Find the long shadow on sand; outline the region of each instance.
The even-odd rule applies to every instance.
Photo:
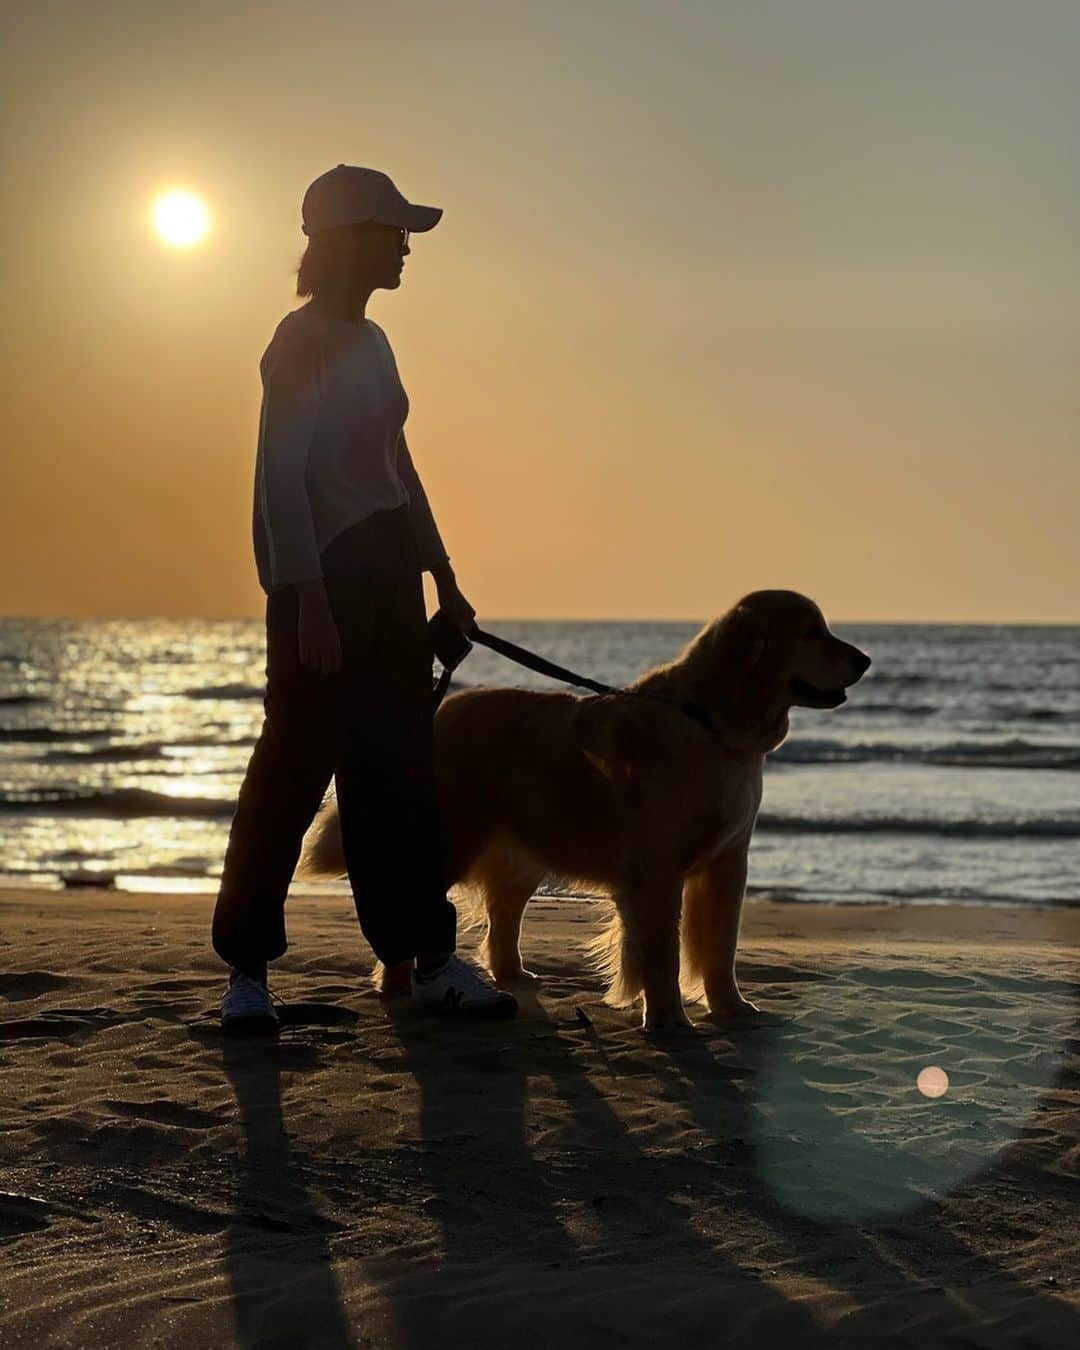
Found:
[[[734,1036],[712,1031],[667,1042],[646,1041],[612,1014],[595,1026],[588,1018],[552,1020],[535,1001],[517,1022],[471,1026],[410,1011],[390,1017],[402,1050],[401,1067],[419,1085],[419,1138],[383,1199],[416,1206],[418,1252],[433,1232],[436,1246],[383,1275],[381,1291],[393,1318],[388,1343],[408,1348],[468,1344],[479,1350],[574,1345],[772,1344],[793,1337],[803,1346],[1014,1344],[1049,1349],[1077,1344],[1078,1322],[1071,1306],[1027,1282],[958,1234],[956,1213],[926,1195],[938,1178],[907,1157],[901,1174],[894,1149],[860,1138],[801,1063],[798,1026],[763,1027]],[[277,1046],[223,1045],[224,1063],[240,1106],[247,1148],[225,1246],[240,1342],[247,1347],[356,1346],[331,1262],[329,1235],[338,1227],[319,1215],[284,1127],[281,1071],[305,1066],[314,1050],[285,1042]],[[960,1191],[993,1186],[995,1211],[1009,1185],[1038,1190],[1046,1172],[1006,1149],[980,1170],[953,1176]],[[879,1209],[869,1217],[845,1206],[869,1194]],[[1065,1197],[1065,1180],[1048,1185],[1048,1199]],[[817,1312],[800,1299],[814,1292]]]
[[[737,1323],[767,1322],[805,1340],[814,1327],[799,1305],[737,1269],[694,1224],[694,1198],[686,1193],[687,1174],[665,1180],[662,1160],[642,1146],[585,1068],[596,1051],[586,1024],[553,1023],[536,1004],[508,1025],[466,1026],[406,1016],[396,1021],[407,1064],[421,1089],[420,1130],[429,1156],[427,1213],[438,1225],[440,1253],[436,1267],[400,1280],[382,1291],[394,1306],[399,1345],[415,1350],[435,1344],[467,1344],[479,1347],[678,1344],[690,1336],[712,1345],[721,1327],[727,1344]],[[560,1101],[546,1119],[539,1104],[530,1110],[530,1084],[544,1078],[570,1107],[569,1122]],[[470,1099],[444,1100],[448,1058],[476,1085]]]
[[[238,1342],[251,1350],[306,1350],[355,1350],[357,1343],[350,1330],[331,1260],[328,1236],[339,1227],[321,1215],[306,1188],[302,1169],[294,1163],[282,1107],[282,1071],[306,1067],[315,1052],[308,1045],[282,1042],[222,1038],[222,1064],[236,1094],[246,1148],[238,1170],[234,1217],[224,1235],[225,1260],[231,1287]]]
[[[418,1122],[421,1143],[421,1217],[437,1231],[438,1252],[433,1266],[400,1279],[382,1291],[392,1305],[398,1346],[428,1350],[432,1345],[506,1346],[516,1341],[515,1293],[498,1282],[504,1261],[536,1278],[574,1262],[577,1248],[560,1214],[564,1194],[557,1171],[542,1165],[531,1145],[528,1117],[530,1049],[535,1049],[537,1028],[522,1022],[475,1024],[408,1010],[391,1016],[403,1050],[403,1069],[414,1077],[420,1092]],[[456,1070],[452,1092],[446,1092],[448,1060]]]

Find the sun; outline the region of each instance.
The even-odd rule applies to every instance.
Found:
[[[185,190],[173,189],[159,196],[153,204],[151,215],[153,226],[162,241],[174,248],[191,248],[204,240],[210,229],[210,214],[204,203],[195,195]]]

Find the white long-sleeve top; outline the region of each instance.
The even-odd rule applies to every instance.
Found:
[[[263,590],[322,576],[320,553],[344,529],[376,511],[407,505],[423,569],[430,570],[448,557],[410,453],[403,430],[410,406],[385,332],[370,319],[355,323],[322,314],[308,304],[282,318],[259,363],[263,389],[254,484],[253,536],[258,577]]]

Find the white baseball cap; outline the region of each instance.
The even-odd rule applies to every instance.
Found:
[[[386,174],[369,168],[340,164],[313,181],[305,192],[302,205],[302,231],[309,236],[325,230],[351,224],[375,221],[417,232],[431,230],[442,216],[442,208],[411,204]]]

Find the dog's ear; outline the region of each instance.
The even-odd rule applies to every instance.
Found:
[[[722,620],[719,632],[719,644],[725,663],[732,675],[741,680],[752,672],[763,656],[765,647],[765,635],[761,622],[747,606],[741,604],[734,607]]]

